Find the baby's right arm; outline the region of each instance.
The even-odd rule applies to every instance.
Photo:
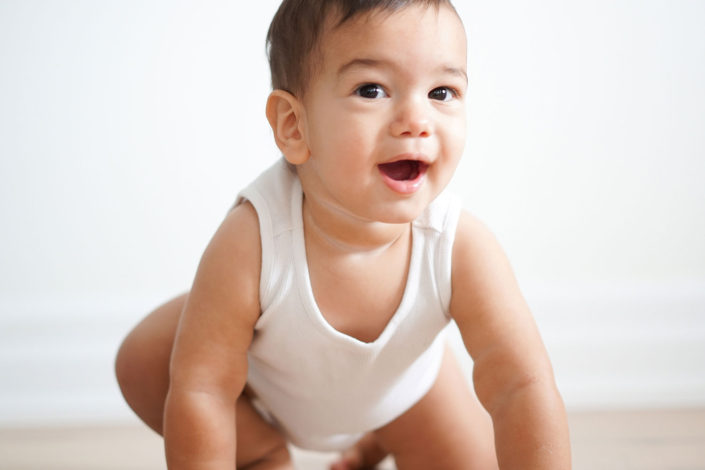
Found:
[[[168,468],[172,470],[185,469],[232,469],[236,467],[236,453],[235,404],[245,385],[247,376],[247,351],[252,340],[254,325],[259,315],[259,278],[261,258],[258,219],[253,207],[247,202],[233,210],[226,218],[211,241],[203,256],[190,294],[180,320],[170,366],[170,386],[165,406],[164,433]]]

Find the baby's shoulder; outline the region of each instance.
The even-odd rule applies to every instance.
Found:
[[[455,236],[456,242],[456,247],[463,249],[475,249],[496,243],[496,238],[486,224],[473,214],[465,210],[461,210],[458,219]]]
[[[485,275],[495,275],[508,272],[509,263],[506,255],[496,237],[484,222],[474,215],[466,211],[461,211],[456,230],[452,257],[454,273],[474,274],[469,278],[485,277]]]
[[[451,315],[459,324],[476,326],[480,329],[484,326],[491,328],[499,324],[511,325],[518,318],[525,318],[528,311],[508,258],[500,244],[487,226],[476,217],[463,212],[459,220],[456,239],[453,250]],[[494,322],[491,326],[488,321]]]
[[[229,212],[212,238],[202,256],[183,314],[183,331],[196,332],[188,335],[192,339],[207,336],[212,342],[218,339],[218,346],[228,350],[233,345],[249,344],[249,340],[245,333],[252,330],[259,315],[259,272],[260,260],[259,237],[256,214],[249,203],[240,203]],[[215,342],[207,348],[214,351]],[[237,342],[232,338],[241,338]],[[227,337],[225,342],[219,341]]]
[[[231,209],[226,216],[217,230],[210,244],[216,244],[219,249],[235,252],[241,252],[245,251],[249,253],[258,252],[260,248],[260,236],[259,221],[257,212],[251,203],[245,199]]]
[[[248,201],[243,201],[230,210],[215,233],[204,252],[199,270],[219,283],[242,282],[242,277],[251,277],[258,278],[261,260],[261,249],[258,216],[253,206]]]

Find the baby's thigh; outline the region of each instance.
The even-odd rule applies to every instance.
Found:
[[[450,349],[446,348],[442,365],[437,380],[425,397],[397,419],[376,432],[381,445],[393,455],[399,470],[427,469],[431,468],[440,470],[477,469],[483,470],[497,468],[497,464],[491,419],[469,387]]]

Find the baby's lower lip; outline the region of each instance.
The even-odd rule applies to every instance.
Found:
[[[398,193],[405,194],[411,194],[417,191],[423,184],[428,167],[427,163],[416,160],[401,160],[399,161],[377,165],[384,181],[390,189]]]

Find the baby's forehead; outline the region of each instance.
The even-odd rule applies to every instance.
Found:
[[[440,7],[410,3],[406,5],[396,8],[378,6],[361,12],[357,12],[349,16],[345,16],[339,9],[334,9],[326,13],[319,36],[319,45],[329,43],[334,36],[354,35],[358,40],[374,33],[376,28],[383,26],[396,18],[409,15],[409,10],[433,10],[438,11]]]
[[[416,31],[421,17],[438,21],[437,30],[446,30],[461,31],[462,39],[456,35],[457,43],[466,46],[465,30],[461,20],[452,5],[442,2],[435,4],[431,2],[410,2],[399,6],[379,6],[363,11],[359,11],[347,16],[338,7],[327,11],[321,20],[307,54],[300,61],[301,79],[301,96],[305,95],[314,81],[327,73],[334,73],[348,60],[358,52],[368,56],[387,55],[391,53],[389,39],[404,35],[411,31]],[[437,47],[431,52],[435,56],[443,47]],[[428,41],[428,45],[436,45],[435,38]]]
[[[403,37],[416,28],[421,28],[422,17],[433,23],[432,29],[451,35],[450,29],[462,35],[462,47],[466,46],[465,30],[455,10],[442,4],[438,6],[412,4],[395,10],[378,8],[344,19],[338,12],[333,12],[326,18],[326,22],[311,53],[319,71],[337,67],[348,58],[362,51],[373,57],[393,52],[396,38]],[[427,43],[433,56],[444,55],[445,49],[440,50],[435,46],[440,43],[448,44],[440,38],[440,32],[438,37],[429,37]]]
[[[411,3],[398,8],[389,8],[377,7],[364,12],[358,13],[348,18],[343,16],[341,12],[334,10],[327,14],[314,48],[324,48],[332,43],[346,42],[357,44],[366,40],[374,39],[382,34],[387,33],[390,28],[396,28],[401,33],[418,27],[419,15],[433,14],[440,22],[441,17],[448,18],[457,23],[464,32],[464,27],[456,11],[450,6],[446,4],[433,5],[422,3]],[[376,46],[383,49],[386,44],[380,43]]]

